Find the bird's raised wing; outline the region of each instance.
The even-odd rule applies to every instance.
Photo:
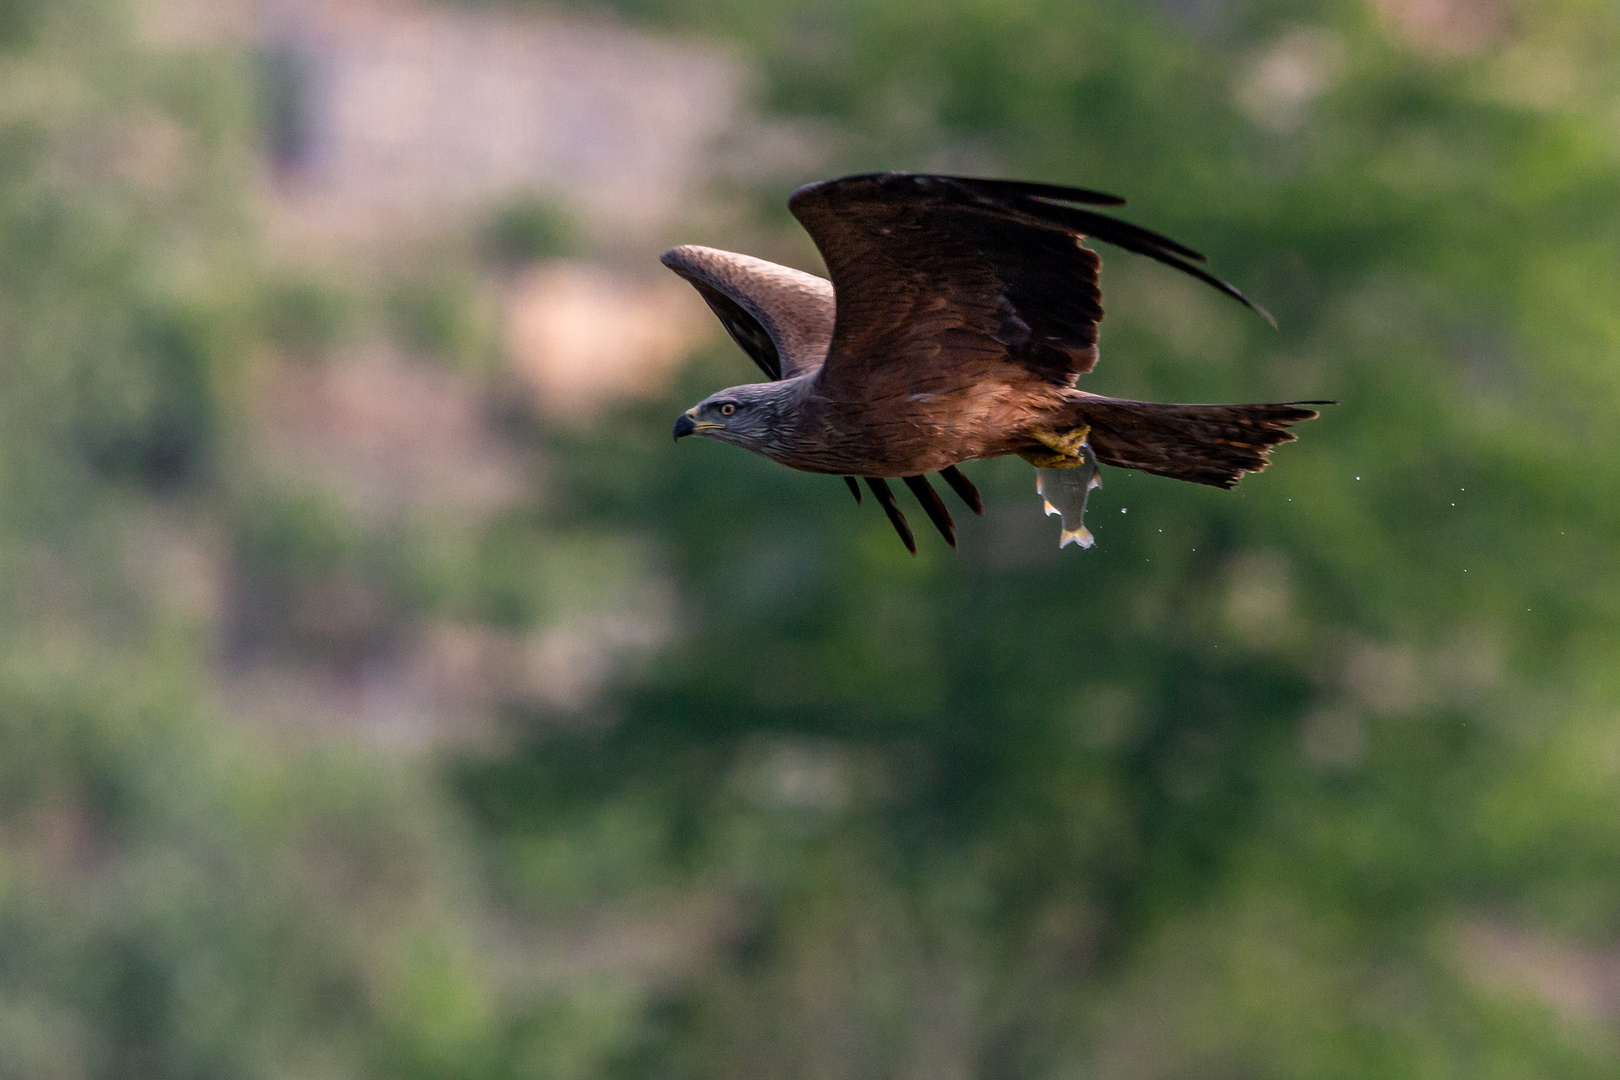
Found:
[[[694,285],[734,340],[772,381],[794,377],[822,366],[835,326],[833,285],[825,279],[753,257],[695,245],[683,245],[664,252],[661,262]]]
[[[944,394],[990,379],[1071,385],[1097,363],[1097,327],[1102,315],[1097,254],[1079,243],[1084,236],[1099,239],[1181,269],[1266,315],[1236,289],[1195,265],[1204,256],[1168,238],[1082,206],[1122,204],[1124,200],[1101,193],[1055,185],[922,174],[873,173],[808,184],[790,196],[789,207],[820,249],[835,288],[837,317],[828,360],[817,379],[824,395],[853,400],[902,391]]]
[[[773,381],[819,370],[826,358],[836,322],[833,284],[825,279],[745,255],[693,245],[685,245],[667,250],[661,261],[694,285],[735,341]],[[930,518],[953,547],[955,542],[954,522],[923,476],[907,478],[907,484],[919,495]],[[867,477],[867,482],[908,549],[915,553],[915,541],[884,479]],[[983,514],[982,503],[971,481],[953,466],[940,474],[976,514]],[[855,476],[844,477],[858,504],[862,497]]]

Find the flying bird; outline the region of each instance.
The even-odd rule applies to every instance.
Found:
[[[955,523],[925,474],[936,471],[976,514],[983,504],[959,463],[1016,454],[1032,463],[1047,513],[1062,515],[1060,546],[1094,543],[1082,520],[1087,497],[1105,464],[1226,488],[1266,466],[1271,447],[1295,439],[1287,426],[1319,415],[1308,402],[1217,405],[1162,404],[1109,398],[1076,389],[1078,378],[1095,367],[1101,307],[1098,254],[1081,241],[1100,240],[1186,272],[1273,321],[1267,311],[1198,265],[1205,256],[1163,236],[1088,208],[1124,205],[1119,197],[1055,184],[893,172],[846,176],[800,187],[787,204],[822,254],[830,280],[748,256],[695,245],[675,246],[661,261],[695,286],[729,333],[771,381],[732,387],[710,396],[678,417],[674,437],[697,435],[740,446],[797,470],[843,476],[859,504],[863,479],[909,550],[916,544],[887,480],[901,478],[946,540],[955,548]]]

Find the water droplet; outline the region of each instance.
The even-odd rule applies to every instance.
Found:
[[[1358,481],[1362,478],[1359,475],[1354,478]]]
[[[1124,514],[1127,512],[1126,508],[1121,508],[1121,513]]]

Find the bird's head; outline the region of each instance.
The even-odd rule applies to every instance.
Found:
[[[779,430],[778,420],[782,383],[760,383],[733,387],[710,396],[680,416],[674,424],[674,438],[678,440],[689,435],[703,436],[757,451],[763,451],[772,445]]]

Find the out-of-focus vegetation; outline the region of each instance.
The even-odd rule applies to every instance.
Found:
[[[1339,399],[1268,471],[1227,494],[1112,470],[1093,502],[1098,549],[1060,552],[1021,461],[969,465],[989,504],[952,554],[927,536],[916,559],[833,478],[801,476],[721,446],[668,446],[674,410],[752,371],[729,344],[695,357],[668,396],[558,425],[513,402],[497,376],[487,274],[586,244],[547,203],[494,207],[456,247],[350,280],[326,268],[273,266],[257,238],[250,201],[281,107],[252,56],[145,47],[121,7],[95,0],[6,0],[0,27],[0,1077],[389,1076],[1580,1077],[1614,1074],[1620,1018],[1620,668],[1620,320],[1620,23],[1605,6],[1572,2],[1133,5],[1071,2],[625,3],[629,18],[728,40],[760,66],[764,107],[823,148],[826,171],[926,166],[1077,183],[1129,195],[1134,218],[1192,244],[1279,316],[1280,332],[1172,272],[1106,249],[1103,360],[1088,389],[1163,400]],[[497,510],[346,497],[345,478],[278,464],[256,443],[263,384],[317,386],[346,347],[389,340],[423,379],[485,380],[488,411],[531,482]],[[540,641],[547,694],[499,664],[475,672],[495,733],[427,753],[260,722],[289,708],[287,687],[243,675],[272,663],[320,673],[360,717],[411,710],[375,675],[432,643]],[[745,228],[814,267],[773,182],[745,192]],[[216,589],[187,572],[189,551],[228,567]]]

